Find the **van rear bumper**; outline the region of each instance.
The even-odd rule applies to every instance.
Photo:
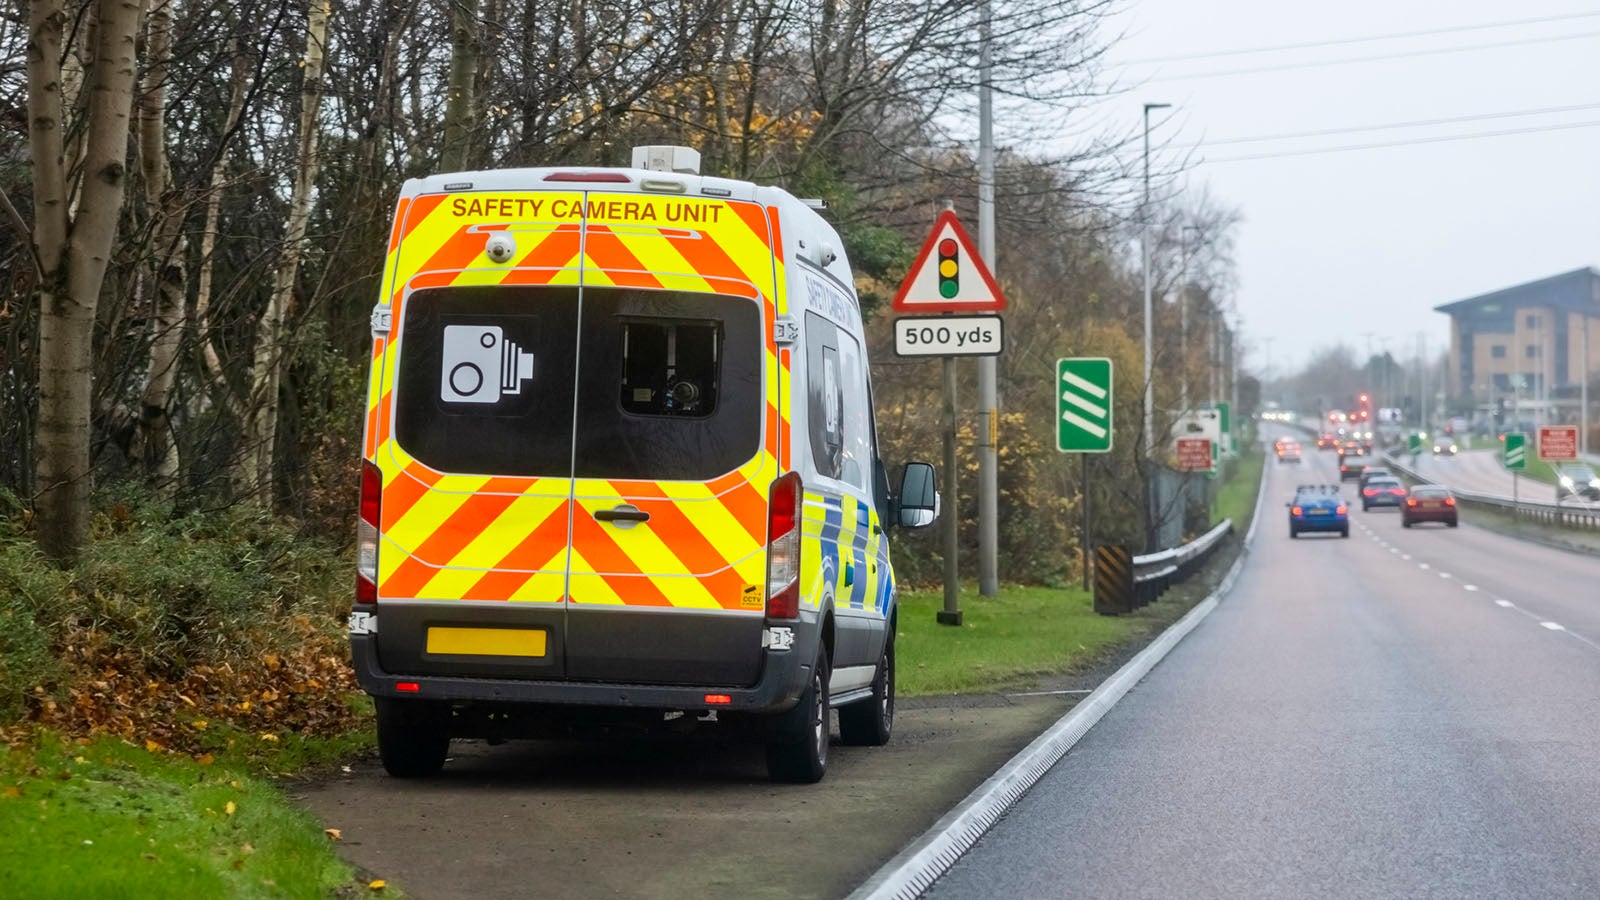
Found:
[[[539,680],[390,673],[384,670],[379,659],[377,635],[351,634],[352,661],[361,689],[375,697],[433,700],[467,703],[524,703],[619,708],[678,710],[718,709],[757,712],[780,712],[793,707],[810,678],[811,660],[815,660],[816,629],[797,629],[795,645],[788,651],[765,650],[761,673],[754,685],[742,686],[632,684],[566,680]],[[728,697],[728,703],[708,704],[705,698],[712,693]],[[404,692],[396,686],[403,682],[409,686]],[[802,646],[810,635],[810,647]]]

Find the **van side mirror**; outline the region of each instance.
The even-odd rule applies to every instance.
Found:
[[[933,524],[939,514],[939,502],[935,471],[930,464],[923,462],[909,462],[903,471],[898,495],[897,524],[907,528],[922,528]]]

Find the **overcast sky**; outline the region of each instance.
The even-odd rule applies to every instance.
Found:
[[[1456,0],[1449,2],[1361,0],[1319,5],[1266,0],[1138,0],[1116,20],[1128,33],[1110,52],[1113,73],[1133,88],[1094,112],[1137,126],[1142,102],[1175,104],[1155,138],[1173,145],[1458,117],[1485,117],[1446,125],[1365,131],[1254,143],[1213,143],[1198,150],[1204,161],[1185,177],[1186,190],[1206,186],[1217,201],[1236,207],[1245,218],[1237,236],[1238,305],[1255,359],[1284,374],[1312,348],[1342,341],[1364,353],[1367,332],[1377,332],[1397,356],[1413,356],[1419,331],[1435,349],[1448,343],[1448,320],[1432,306],[1600,262],[1600,0]],[[1264,53],[1244,53],[1154,64],[1127,61],[1557,17],[1562,20]],[[1590,127],[1335,153],[1225,162],[1228,158],[1579,123]],[[1402,54],[1399,58],[1211,77],[1207,73]],[[1515,42],[1516,46],[1438,53],[1439,49]],[[1536,115],[1495,116],[1554,107],[1588,107]]]

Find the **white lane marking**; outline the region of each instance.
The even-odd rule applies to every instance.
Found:
[[[1392,554],[1399,554],[1398,548],[1390,547],[1389,550]]]
[[[1463,586],[1465,591],[1474,592],[1478,591],[1478,587],[1476,585],[1468,584]]]
[[[1419,563],[1419,568],[1425,570],[1429,569],[1431,566],[1427,563]]]
[[[1541,621],[1540,625],[1545,628],[1554,631],[1565,631],[1564,627],[1557,623],[1549,621]]]
[[[1004,695],[1010,697],[1026,697],[1045,696],[1068,695],[1078,695],[1091,693],[1093,689],[1073,689],[1071,690],[1056,690],[1010,693]]]
[[[1438,574],[1440,578],[1445,579],[1449,579],[1452,577],[1449,573],[1440,571]]]
[[[1409,562],[1412,558],[1410,554],[1402,554],[1402,559]]]
[[[1494,601],[1496,605],[1505,608],[1515,608],[1515,604],[1510,601],[1502,599],[1495,599]]]

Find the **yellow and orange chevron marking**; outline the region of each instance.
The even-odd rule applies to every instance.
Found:
[[[746,202],[564,191],[438,194],[400,200],[389,242],[384,293],[392,309],[391,332],[375,336],[364,449],[384,474],[379,597],[599,604],[753,611],[749,587],[763,584],[767,489],[771,481],[788,467],[789,413],[782,393],[789,379],[790,354],[775,347],[772,326],[787,306],[776,210]],[[437,472],[408,455],[392,432],[393,383],[406,297],[410,290],[451,285],[547,285],[613,286],[725,294],[753,298],[763,305],[766,401],[762,450],[739,469],[707,483],[503,477]],[[487,236],[497,230],[513,231],[525,253],[511,266],[494,265],[483,255]],[[624,501],[650,513],[650,521],[624,530],[596,520],[594,513]],[[530,219],[495,217],[507,211],[540,211]]]

